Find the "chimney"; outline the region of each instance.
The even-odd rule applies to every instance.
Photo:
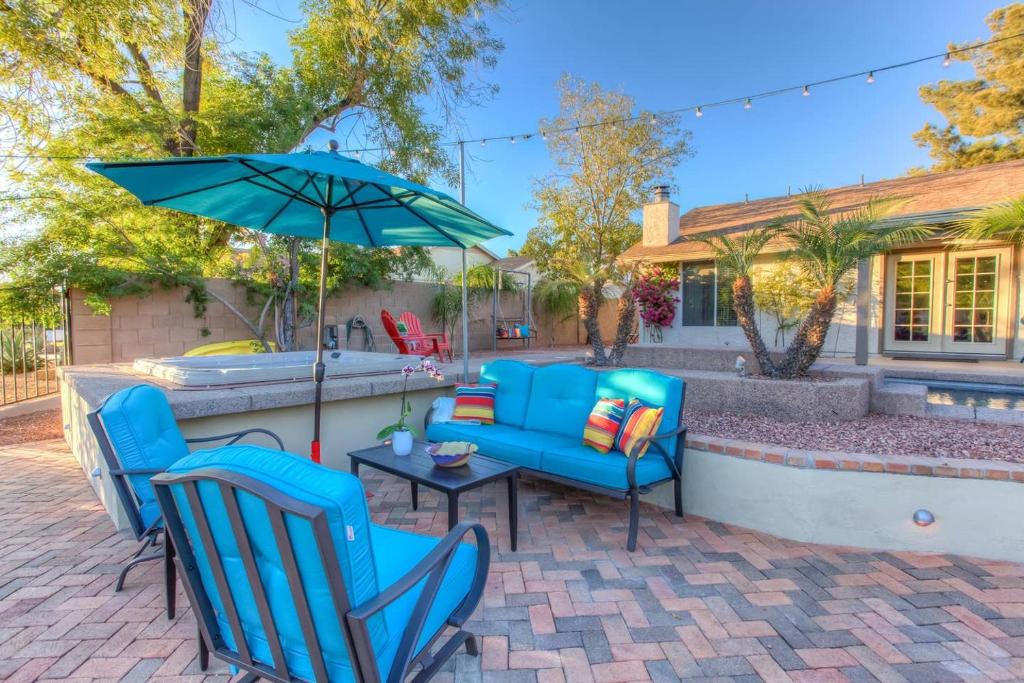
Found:
[[[666,246],[676,240],[679,236],[679,206],[670,200],[670,189],[668,185],[659,185],[654,188],[654,201],[643,206],[643,235],[642,244],[646,247],[657,247]]]

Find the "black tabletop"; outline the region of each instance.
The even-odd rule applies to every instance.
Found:
[[[520,468],[516,465],[510,464],[477,454],[472,455],[467,465],[454,468],[445,468],[437,466],[426,452],[427,442],[416,441],[410,454],[406,456],[394,455],[391,445],[381,445],[355,451],[348,454],[355,461],[402,478],[444,491],[460,491],[474,488],[491,481],[509,476],[513,472]]]

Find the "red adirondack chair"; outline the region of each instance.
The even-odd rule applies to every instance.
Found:
[[[437,340],[426,337],[415,337],[407,334],[402,336],[393,317],[385,308],[381,310],[381,321],[388,335],[396,347],[399,353],[403,355],[427,356],[436,355],[439,361],[443,360],[437,345]]]
[[[453,355],[449,339],[446,332],[434,333],[424,333],[419,319],[413,312],[407,311],[402,313],[399,319],[406,324],[409,336],[435,339],[438,350],[447,354],[449,362],[453,362]]]

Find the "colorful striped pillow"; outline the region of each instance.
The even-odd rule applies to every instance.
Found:
[[[615,439],[616,448],[627,455],[640,439],[656,434],[662,421],[664,413],[664,408],[651,408],[636,399],[632,399],[626,408],[621,427]],[[650,442],[646,442],[639,451],[638,459],[646,453]]]
[[[456,384],[455,407],[452,420],[457,421],[474,421],[483,424],[494,424],[494,409],[497,384]]]
[[[623,419],[625,411],[625,402],[621,399],[602,398],[598,400],[590,414],[584,430],[583,439],[584,444],[592,447],[602,453],[608,453],[612,448]]]

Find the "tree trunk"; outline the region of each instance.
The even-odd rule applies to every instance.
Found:
[[[298,258],[299,238],[289,238],[288,268],[289,272],[289,278],[283,302],[281,326],[282,330],[281,341],[284,351],[297,351],[298,305],[299,266]]]
[[[836,309],[837,297],[833,287],[827,287],[819,291],[807,315],[800,325],[787,350],[785,358],[777,368],[778,377],[787,379],[805,376],[821,352]]]
[[[212,0],[186,0],[183,7],[185,30],[185,42],[182,101],[183,115],[179,123],[177,134],[178,156],[194,156],[198,149],[196,134],[196,124],[194,116],[199,110],[202,80],[202,47],[205,30],[212,6]]]
[[[617,366],[621,364],[628,342],[629,336],[633,328],[636,316],[636,302],[632,295],[632,292],[627,289],[619,300],[617,307],[617,321],[615,338],[609,360],[611,364]]]
[[[603,340],[598,320],[600,300],[596,292],[600,286],[599,282],[585,285],[581,288],[579,300],[580,317],[587,332],[594,356],[594,365],[605,366],[609,363],[605,353]]]
[[[732,283],[733,307],[739,325],[743,331],[757,361],[761,374],[768,376],[775,376],[776,369],[769,352],[764,343],[756,321],[756,311],[750,277],[745,275],[736,278]]]

